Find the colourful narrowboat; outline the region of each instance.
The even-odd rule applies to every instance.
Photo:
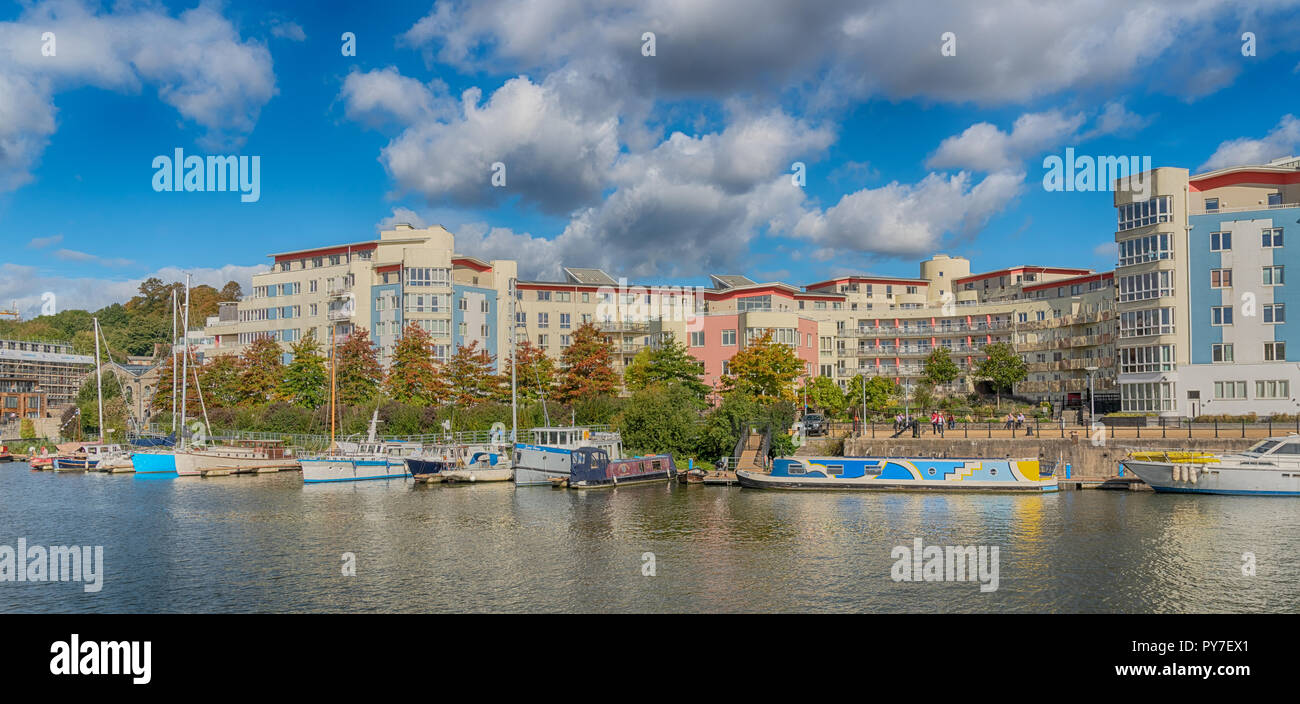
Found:
[[[1053,464],[1044,468],[1038,459],[846,457],[801,457],[776,459],[770,472],[740,470],[735,474],[742,487],[766,489],[833,490],[918,490],[1046,493],[1058,491]]]

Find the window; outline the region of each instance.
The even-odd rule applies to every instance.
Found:
[[[1162,297],[1169,297],[1174,295],[1172,271],[1156,271],[1140,274],[1118,277],[1119,299],[1122,302],[1140,301]]]
[[[551,291],[537,291],[537,301],[551,301]]]
[[[1121,400],[1121,410],[1128,412],[1170,411],[1174,410],[1174,398],[1175,388],[1172,382],[1120,384]]]
[[[1211,308],[1211,324],[1215,326],[1229,326],[1233,324],[1232,319],[1232,314],[1233,310],[1231,306],[1217,306]]]
[[[1218,363],[1230,363],[1234,361],[1233,348],[1233,344],[1230,343],[1212,344],[1212,361]]]
[[[1168,259],[1172,257],[1170,234],[1155,234],[1148,236],[1119,241],[1119,266],[1127,266],[1152,261]]]
[[[690,347],[703,347],[705,344],[705,333],[702,331],[694,331],[690,333]]]
[[[569,335],[561,335],[560,340],[561,346],[565,348],[571,346],[572,342],[572,337]]]
[[[1255,382],[1255,394],[1257,398],[1266,399],[1277,399],[1289,397],[1289,382],[1286,380],[1266,380]]]
[[[1206,198],[1204,202],[1206,212],[1217,212],[1219,209],[1219,198]]]
[[[1268,194],[1268,206],[1277,206],[1282,204],[1282,194],[1279,192],[1276,192]]]
[[[1232,269],[1212,269],[1210,272],[1210,287],[1215,289],[1224,288],[1230,288],[1232,285]]]
[[[548,335],[544,334],[539,334],[537,338],[538,342],[537,343],[539,347],[544,347],[548,346],[549,342]]]
[[[1142,310],[1121,312],[1120,317],[1120,338],[1174,333],[1173,308],[1155,308]]]
[[[1214,384],[1214,398],[1230,400],[1247,398],[1246,391],[1246,382],[1242,381],[1216,381]]]
[[[736,329],[722,330],[722,346],[736,346]]]
[[[555,300],[558,302],[571,302],[571,292],[555,292]]]
[[[1232,249],[1231,242],[1231,232],[1215,232],[1210,234],[1210,249],[1212,252],[1221,251],[1229,251]]]
[[[429,268],[409,268],[405,270],[405,280],[407,286],[420,287],[439,285],[447,285],[449,278],[449,270],[440,268]]]
[[[1283,232],[1282,228],[1267,228],[1262,230],[1262,246],[1265,248],[1278,248],[1283,247]]]
[[[1286,276],[1284,276],[1286,267],[1280,265],[1276,266],[1268,266],[1264,267],[1263,281],[1259,282],[1267,286],[1280,286],[1286,282]]]
[[[539,312],[537,315],[537,328],[547,328],[549,325],[549,314],[544,312]]]
[[[1263,306],[1263,322],[1267,324],[1277,324],[1285,322],[1285,317],[1284,304],[1269,304]]]
[[[1140,373],[1166,371],[1174,371],[1174,345],[1161,345],[1132,348],[1123,348],[1119,349],[1120,373]]]
[[[560,313],[560,329],[571,329],[571,314],[567,313]]]
[[[1264,342],[1264,361],[1285,361],[1286,357],[1285,350],[1285,342]]]
[[[1159,196],[1143,202],[1137,202],[1117,207],[1118,217],[1118,230],[1123,231],[1160,222],[1170,222],[1172,214],[1171,210],[1172,196]]]

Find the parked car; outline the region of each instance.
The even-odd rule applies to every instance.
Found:
[[[804,415],[802,420],[805,434],[807,436],[818,436],[827,435],[829,428],[828,423],[823,415],[810,413]]]

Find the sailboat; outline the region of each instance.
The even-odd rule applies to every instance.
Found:
[[[182,407],[179,427],[177,423],[176,407],[178,382],[176,377],[177,351],[175,343],[177,335],[177,303],[176,294],[173,289],[172,296],[173,317],[171,354],[172,370],[172,426],[178,442],[176,449],[162,449],[134,452],[131,457],[136,474],[176,474],[175,452],[184,447],[184,430],[176,431],[184,426],[184,409],[186,394],[186,379],[185,368],[188,355],[183,355],[183,369],[180,380],[180,400]],[[186,297],[183,327],[188,331],[190,275],[186,274]],[[185,348],[188,349],[188,332],[186,332]]]
[[[407,443],[387,443],[380,440],[377,431],[379,421],[377,406],[372,416],[366,440],[346,449],[340,447],[335,440],[335,426],[337,403],[335,322],[330,321],[330,448],[324,456],[313,458],[304,458],[299,461],[304,483],[318,483],[406,478],[411,476],[406,466],[405,457],[418,451],[418,446]]]
[[[52,469],[57,472],[70,471],[84,471],[97,469],[106,464],[115,466],[124,459],[125,453],[121,446],[105,442],[102,382],[102,369],[100,349],[100,330],[97,318],[92,318],[95,340],[95,359],[98,414],[97,418],[98,434],[98,442],[81,444],[72,452],[55,456]]]

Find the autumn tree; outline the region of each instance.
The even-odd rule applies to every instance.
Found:
[[[199,370],[199,378],[206,405],[211,408],[227,408],[237,406],[240,401],[240,370],[239,358],[233,355],[226,354],[209,357]],[[168,393],[167,403],[170,403],[170,378],[165,379],[160,376],[158,392]],[[166,389],[162,387],[166,382]]]
[[[516,383],[518,396],[521,401],[539,401],[544,394],[547,398],[553,397],[557,376],[556,363],[543,349],[526,340],[516,347],[514,363],[517,367]],[[509,400],[511,381],[511,363],[508,359],[500,378],[499,387],[503,399]]]
[[[389,370],[384,382],[384,388],[386,395],[397,402],[420,405],[431,405],[439,403],[446,396],[447,388],[440,376],[434,353],[432,339],[429,333],[415,323],[409,323],[405,329],[400,340],[396,344]]]
[[[602,335],[593,323],[585,323],[574,331],[571,345],[563,350],[561,357],[562,373],[556,392],[557,399],[564,402],[582,401],[615,394],[618,389],[618,376],[613,367],[613,347]]]
[[[493,358],[484,350],[479,349],[477,339],[470,344],[459,347],[442,368],[442,373],[451,401],[459,406],[467,406],[486,399],[492,394],[496,378],[493,372]]]
[[[239,360],[239,376],[238,387],[239,405],[260,405],[279,399],[279,393],[283,380],[285,368],[282,358],[282,351],[278,343],[268,336],[258,336],[245,349]]]
[[[384,377],[377,353],[368,336],[368,331],[362,328],[356,328],[342,343],[337,345],[335,352],[335,383],[337,390],[337,399],[340,404],[355,405],[371,402],[377,395]]]
[[[703,373],[703,363],[690,355],[686,346],[675,339],[672,335],[668,335],[658,347],[647,347],[637,354],[624,370],[623,377],[625,386],[631,391],[638,391],[654,384],[674,382],[679,383],[701,401],[706,398],[711,389],[699,379]]]
[[[280,396],[289,403],[306,408],[318,408],[328,403],[329,397],[328,371],[325,362],[320,353],[321,347],[315,338],[314,330],[309,330],[307,334],[291,346],[292,360],[284,370]]]
[[[722,376],[721,383],[724,393],[736,390],[751,394],[763,400],[794,400],[794,382],[804,372],[805,364],[788,344],[772,342],[772,330],[767,330],[763,335],[735,354],[730,361],[730,374]]]

